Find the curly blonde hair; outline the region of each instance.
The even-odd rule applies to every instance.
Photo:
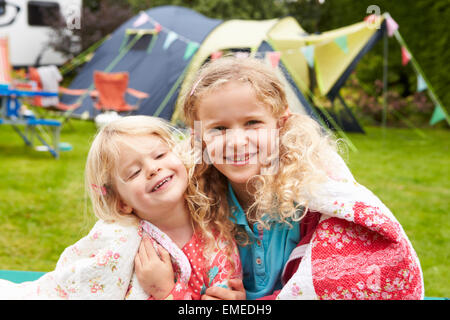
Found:
[[[308,205],[307,197],[326,177],[328,172],[332,171],[333,160],[336,154],[337,143],[335,139],[328,133],[314,120],[308,116],[296,114],[289,115],[283,124],[282,118],[288,109],[288,104],[285,91],[281,82],[272,68],[260,60],[252,58],[241,59],[232,57],[225,57],[210,62],[201,68],[188,91],[184,92],[182,97],[184,120],[192,128],[195,120],[202,120],[197,118],[198,106],[202,98],[210,94],[226,83],[233,81],[250,84],[256,94],[257,99],[270,110],[274,118],[282,124],[279,131],[279,169],[276,175],[257,175],[249,179],[247,187],[251,185],[254,192],[254,201],[247,212],[247,218],[250,223],[257,222],[268,228],[264,218],[269,217],[281,222],[289,224],[293,221],[299,221],[307,211]],[[209,212],[211,219],[216,219],[215,224],[223,224],[227,230],[233,229],[236,236],[239,232],[230,225],[230,215],[227,203],[227,179],[213,166],[202,162],[196,166],[194,175],[202,192],[212,199],[212,206]],[[205,148],[204,141],[201,148]]]
[[[209,207],[210,200],[201,192],[194,174],[194,159],[192,150],[189,145],[189,141],[183,132],[172,126],[166,121],[160,118],[145,116],[127,116],[111,122],[102,127],[93,140],[87,158],[85,172],[85,186],[92,203],[93,210],[97,218],[111,222],[117,222],[123,224],[137,224],[140,220],[134,213],[124,214],[119,208],[120,195],[116,189],[114,179],[118,178],[118,163],[122,144],[125,143],[131,147],[137,147],[132,145],[126,137],[154,135],[158,137],[174,151],[184,164],[188,173],[188,186],[184,196],[190,212],[193,227],[205,241],[206,247],[205,254],[209,253],[220,244],[215,241],[218,233],[226,243],[233,240],[231,233],[209,220],[204,220],[205,212]],[[227,256],[233,264],[231,245]]]

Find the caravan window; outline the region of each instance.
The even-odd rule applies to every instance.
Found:
[[[0,0],[0,16],[4,15],[6,10],[6,4],[4,0],[2,0],[4,1]]]
[[[60,16],[60,8],[58,3],[54,2],[32,1],[28,1],[28,24],[31,26],[50,26],[52,21]]]

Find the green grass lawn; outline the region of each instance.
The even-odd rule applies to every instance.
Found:
[[[18,135],[8,126],[0,126],[0,269],[38,271],[49,271],[53,269],[62,251],[86,234],[95,221],[90,211],[90,205],[86,200],[83,181],[84,164],[90,142],[96,131],[94,123],[74,120],[73,127],[66,125],[61,134],[61,141],[70,143],[73,147],[72,151],[62,152],[59,160],[55,160],[46,152],[38,152],[26,147]],[[356,179],[375,193],[392,211],[403,226],[419,256],[424,273],[426,296],[450,297],[450,223],[449,219],[450,203],[450,154],[449,150],[450,130],[423,130],[427,137],[423,138],[408,129],[388,129],[384,132],[381,128],[368,127],[366,135],[348,134],[359,152],[350,151],[344,156]]]

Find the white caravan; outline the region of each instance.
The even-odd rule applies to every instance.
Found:
[[[61,65],[68,59],[61,54],[53,50],[48,44],[52,30],[46,23],[45,17],[59,12],[65,20],[66,24],[65,32],[71,33],[75,28],[80,28],[80,20],[81,16],[82,0],[41,0],[37,1],[19,0],[0,0],[0,37],[8,36],[9,40],[9,47],[11,64],[15,67],[46,65]]]

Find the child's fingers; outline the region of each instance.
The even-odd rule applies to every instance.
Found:
[[[230,279],[228,282],[229,287],[233,290],[238,291],[245,291],[242,279]]]
[[[144,240],[142,240],[139,247],[138,251],[135,258],[135,264],[138,270],[142,270],[144,266],[148,265],[149,261],[149,257],[147,255],[146,251],[145,244]]]
[[[137,270],[141,270],[142,268],[142,263],[141,261],[139,252],[138,252],[135,257],[134,261],[135,265],[135,269]]]
[[[153,240],[148,236],[144,236],[143,241],[142,241],[144,245],[146,255],[148,260],[151,260],[157,258],[157,254],[152,243]]]
[[[161,245],[157,244],[158,251],[160,255],[161,260],[165,263],[171,263],[170,255],[167,250],[164,249]]]

